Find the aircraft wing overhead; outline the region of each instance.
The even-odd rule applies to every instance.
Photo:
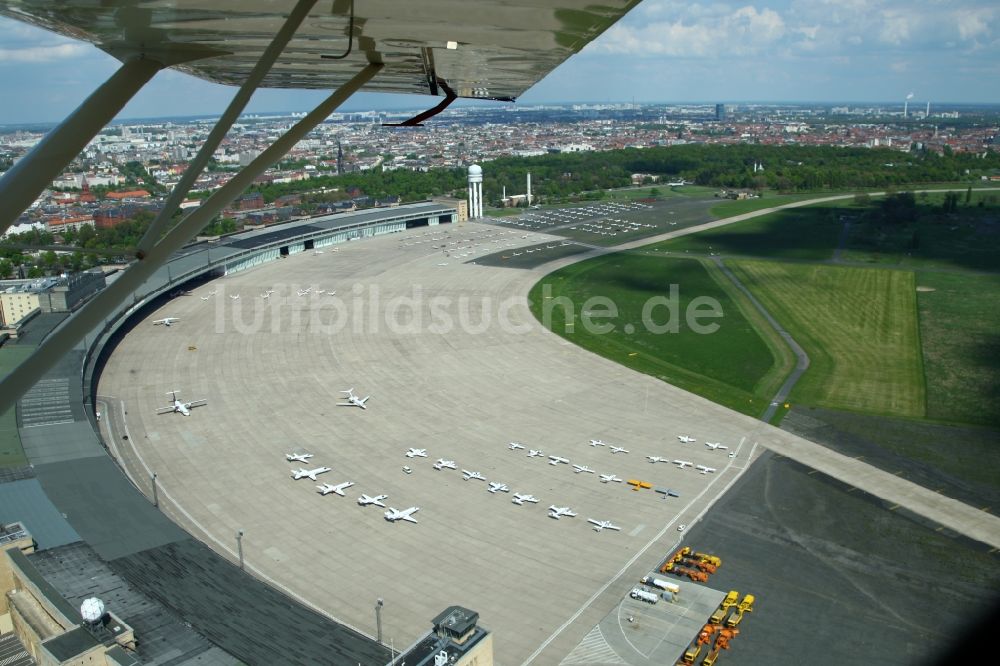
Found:
[[[383,70],[364,87],[364,91],[445,95],[438,82],[443,80],[459,97],[508,100],[516,98],[624,16],[641,0],[507,0],[501,4],[492,0],[337,0],[317,2],[263,82],[261,87],[335,90],[371,62],[385,64]],[[214,82],[236,85],[242,83],[295,4],[294,0],[263,3],[232,0],[190,0],[183,2],[0,0],[0,14],[88,42],[119,58],[138,51],[157,56],[181,70]]]

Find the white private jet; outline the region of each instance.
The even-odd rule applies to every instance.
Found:
[[[550,518],[558,519],[562,517],[573,517],[578,515],[568,507],[557,507],[553,505],[548,508]]]
[[[620,482],[624,481],[622,479],[613,474],[601,474],[600,477],[600,482],[604,483],[613,482]]]
[[[446,468],[451,469],[456,469],[456,465],[455,461],[450,460],[446,460],[441,457],[433,466],[435,470],[441,470]]]
[[[363,494],[358,498],[357,503],[362,506],[373,505],[385,508],[385,506],[382,502],[382,500],[387,499],[388,495],[382,494],[373,497]]]
[[[693,463],[689,461],[677,460],[673,460],[672,463],[676,465],[681,469],[688,467],[692,467]]]
[[[419,507],[410,507],[404,510],[397,510],[394,508],[390,507],[384,514],[385,519],[390,522],[394,522],[401,520],[416,523],[418,522],[411,515],[419,511]]]
[[[522,505],[526,502],[533,503],[538,503],[539,500],[535,498],[530,494],[519,494],[515,493],[513,496],[512,502],[518,505]]]
[[[471,471],[463,469],[464,480],[484,480],[485,482],[485,477],[477,471]]]
[[[341,496],[345,496],[344,490],[349,487],[353,486],[355,482],[348,481],[338,484],[322,484],[317,486],[318,493],[325,496],[330,493],[334,493]]]
[[[534,449],[530,450],[526,457],[540,457],[544,456],[544,453],[540,450],[532,450]]]
[[[716,468],[709,467],[702,465],[697,465],[696,468],[700,473],[704,475],[710,473],[714,473],[716,470]]]
[[[353,388],[344,391],[339,391],[342,393],[347,394],[346,401],[348,402],[337,403],[338,406],[356,406],[366,410],[366,402],[370,399],[371,395],[361,398],[353,394]]]
[[[320,467],[310,470],[303,468],[296,470],[292,470],[292,478],[296,480],[307,478],[313,481],[316,481],[316,475],[331,471],[331,468],[323,466],[325,467]]]
[[[588,523],[589,522],[595,525],[594,531],[599,532],[605,529],[612,530],[620,530],[620,527],[614,525],[609,521],[600,520],[592,519],[588,519]]]
[[[153,325],[163,325],[169,328],[174,323],[181,319],[178,317],[167,317],[162,319],[157,320],[153,320]]]
[[[589,442],[592,447],[601,446],[606,446],[606,443],[600,440],[591,439]]]
[[[707,447],[712,450],[724,449],[728,449],[728,447],[717,442],[718,443],[705,442]]]
[[[201,399],[188,402],[183,402],[177,399],[176,394],[180,391],[171,391],[166,394],[172,396],[171,405],[167,407],[158,408],[156,414],[164,414],[173,412],[177,412],[189,417],[191,409],[207,404],[207,399]]]
[[[650,463],[666,462],[670,462],[669,459],[657,456],[646,456],[646,457]]]
[[[290,462],[295,461],[304,463],[308,463],[309,459],[313,458],[315,454],[306,453],[301,454],[286,454],[286,460]]]
[[[611,446],[610,449],[612,454],[622,453],[626,453],[626,454],[630,453],[628,450],[623,447]]]
[[[409,448],[405,455],[410,458],[417,457],[427,457],[426,449]]]
[[[488,492],[492,493],[503,492],[509,492],[509,488],[506,484],[502,483],[494,482],[489,482]]]
[[[569,460],[563,457],[555,456],[549,456],[550,461],[549,464],[552,465],[557,465],[561,463],[568,464]]]
[[[513,450],[524,449],[525,447],[521,444],[517,442],[510,442],[508,446],[509,450]]]
[[[678,440],[683,443],[689,443],[698,441],[694,438],[686,435],[678,435]]]
[[[590,473],[592,474],[596,472],[592,469],[584,465],[579,465],[575,464],[573,465],[574,473]]]

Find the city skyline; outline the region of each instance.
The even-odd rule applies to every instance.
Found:
[[[520,97],[518,104],[569,103],[685,103],[700,102],[901,103],[912,92],[911,106],[927,103],[979,104],[1000,102],[1000,10],[981,0],[964,0],[944,6],[934,2],[905,3],[900,0],[842,1],[766,0],[752,4],[722,2],[700,6],[668,0],[644,0],[624,18]],[[116,69],[118,62],[94,47],[10,19],[0,18],[0,80],[7,102],[0,110],[0,125],[60,121]],[[205,82],[170,69],[161,73],[118,115],[121,119],[214,114],[226,107],[234,88]],[[326,94],[318,91],[260,90],[249,105],[248,114],[308,110]],[[341,110],[430,108],[438,98],[362,93],[351,99]]]

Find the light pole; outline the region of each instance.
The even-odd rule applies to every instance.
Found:
[[[382,645],[382,633],[381,610],[384,604],[383,598],[378,598],[376,604],[375,609],[377,628],[377,642]]]
[[[237,541],[240,570],[244,570],[244,558],[242,544],[242,538],[244,535],[244,530],[238,530],[236,535]]]
[[[152,489],[153,501],[154,507],[158,507],[157,479],[157,474],[153,472],[152,477]]]

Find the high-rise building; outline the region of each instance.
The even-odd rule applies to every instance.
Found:
[[[715,121],[724,121],[727,119],[727,115],[726,108],[725,104],[715,104]]]

